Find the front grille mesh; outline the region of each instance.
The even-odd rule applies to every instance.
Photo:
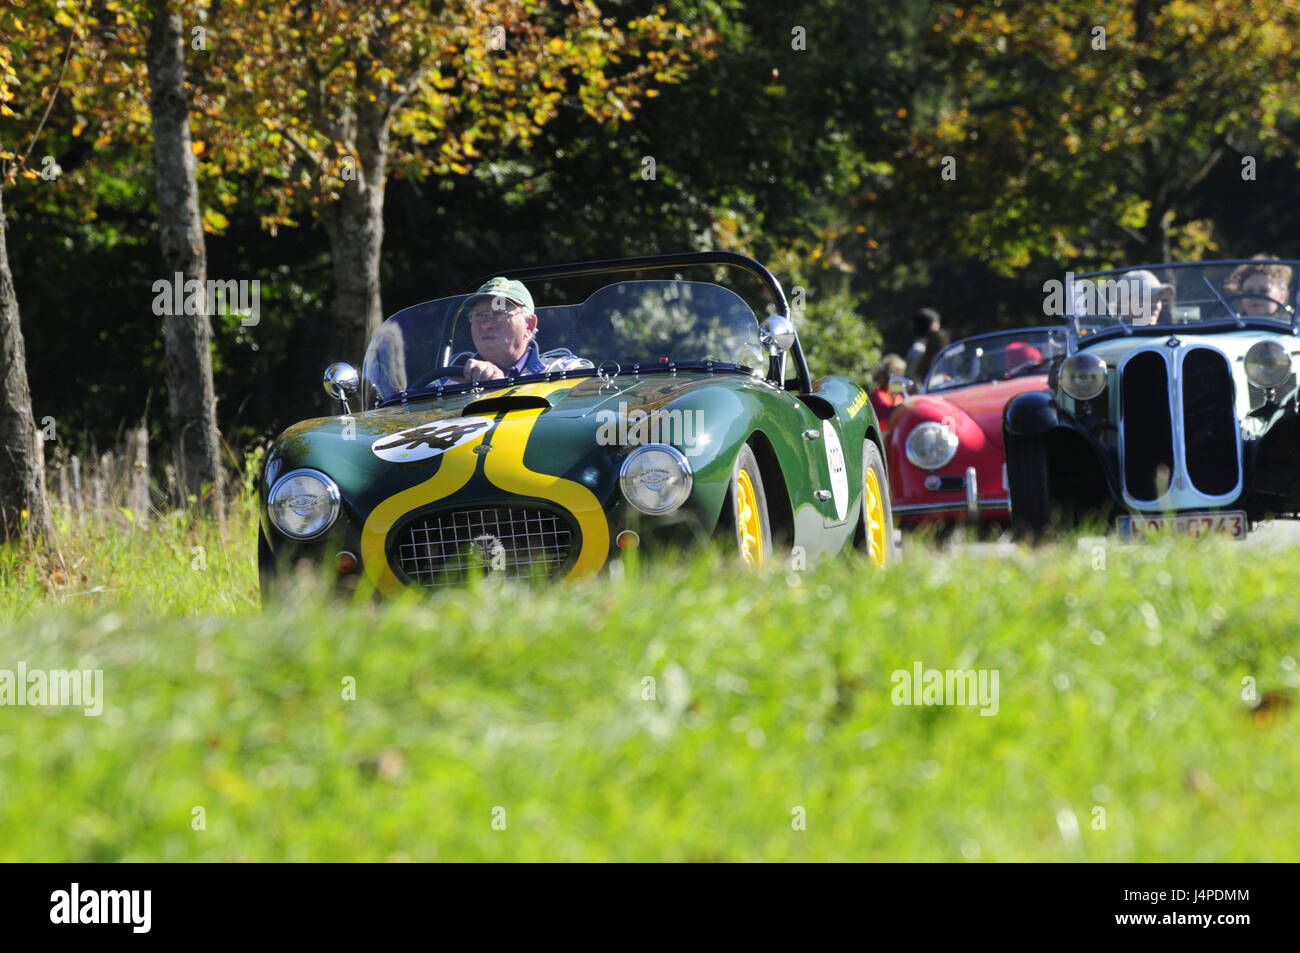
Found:
[[[556,513],[536,508],[492,508],[449,511],[412,519],[398,534],[393,551],[394,567],[413,583],[432,588],[463,582],[472,568],[492,577],[517,578],[554,575],[568,563],[574,534],[566,520]]]

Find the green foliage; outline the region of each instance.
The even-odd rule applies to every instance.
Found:
[[[940,5],[926,48],[940,74],[951,77],[943,103],[931,121],[917,130],[906,166],[908,186],[936,197],[921,203],[927,212],[953,225],[943,241],[1009,275],[1040,257],[1067,262],[1082,258],[1109,263],[1168,260],[1175,239],[1185,254],[1209,248],[1205,224],[1194,215],[1193,191],[1220,163],[1236,165],[1240,156],[1297,155],[1284,124],[1297,120],[1300,89],[1292,46],[1300,21],[1300,8],[1290,2],[1265,10],[1245,0],[1139,4],[1118,0],[1091,4],[1086,13],[1066,1],[1014,6],[991,1]],[[1258,206],[1271,202],[1268,190],[1254,177],[1238,176],[1234,197]],[[945,160],[956,177],[940,177]]]
[[[833,374],[846,375],[865,387],[871,379],[881,356],[881,335],[876,325],[864,318],[853,296],[839,292],[819,301],[816,293],[808,296],[803,317],[797,320],[797,330],[810,370],[815,378]]]
[[[713,247],[753,252],[786,286],[810,289],[800,333],[815,374],[843,371],[861,379],[878,351],[906,348],[912,310],[936,306],[953,336],[1041,322],[1042,282],[1071,265],[1131,264],[1157,199],[1135,185],[1143,136],[1157,144],[1151,181],[1169,183],[1177,200],[1168,238],[1174,253],[1300,256],[1300,240],[1283,211],[1300,200],[1291,147],[1300,129],[1276,51],[1293,35],[1294,5],[1248,10],[1242,2],[1163,6],[1153,46],[1135,44],[1127,6],[1104,5],[1089,19],[1056,2],[1043,8],[945,5],[908,0],[885,9],[820,0],[731,0],[668,3],[661,20],[690,26],[687,47],[710,31],[718,38],[686,74],[639,97],[631,119],[602,124],[585,110],[579,77],[567,78],[558,106],[526,136],[473,137],[478,156],[451,158],[470,128],[512,121],[498,86],[440,133],[429,113],[436,89],[401,122],[384,209],[383,311],[450,294],[500,267]],[[54,416],[64,452],[108,447],[148,409],[156,459],[167,458],[161,324],[150,308],[158,258],[139,4],[41,2],[0,10],[0,57],[11,116],[0,116],[0,150],[22,154],[38,128],[72,33],[83,37],[26,167],[35,176],[48,153],[63,171],[55,180],[27,177],[9,160],[9,250],[21,307],[36,414]],[[275,50],[360,36],[377,21],[324,22],[323,5],[300,4],[267,16],[308,18],[309,36],[277,32],[262,47],[230,42],[258,5],[224,3],[207,26],[207,50],[187,49],[203,202],[229,222],[207,240],[210,277],[261,279],[262,316],[256,328],[214,321],[218,414],[233,466],[242,450],[297,420],[330,410],[319,388],[320,371],[333,359],[326,338],[334,282],[328,240],[320,228],[261,229],[315,185],[338,187],[334,175],[317,175],[286,133],[310,137],[306,103],[264,92],[294,85]],[[565,25],[554,19],[506,32],[516,73],[505,77],[544,97],[552,95],[522,44],[536,27],[560,36]],[[260,105],[234,93],[221,101],[219,67],[270,97]],[[622,22],[655,15],[655,0],[610,5]],[[1092,20],[1107,23],[1109,50],[1093,54],[1087,43]],[[597,31],[584,33],[565,55],[583,57],[602,42]],[[941,182],[936,163],[949,152],[959,159],[957,182]],[[648,64],[643,56],[601,66],[614,79]],[[337,93],[358,65],[345,57],[326,86]],[[505,51],[493,52],[459,82],[479,81]],[[1239,158],[1258,156],[1258,181],[1243,182]],[[269,109],[252,143],[236,144],[249,124]],[[315,147],[322,157],[343,147],[321,134]],[[461,36],[467,50],[480,48],[490,32]],[[791,48],[795,25],[806,28],[807,50]],[[656,159],[656,178],[641,177],[645,156]],[[1195,40],[1193,22],[1221,38]],[[424,160],[447,168],[417,177]]]
[[[3,708],[7,729],[0,743],[0,860],[945,860],[1240,861],[1297,859],[1300,723],[1289,702],[1297,687],[1290,600],[1300,573],[1270,551],[1212,544],[1106,546],[1104,571],[1090,546],[951,556],[913,543],[904,564],[882,577],[839,557],[804,573],[748,575],[710,555],[538,591],[455,590],[429,600],[336,606],[309,592],[266,614],[254,608],[250,513],[225,542],[230,571],[198,573],[162,539],[134,549],[136,570],[128,574],[114,547],[82,570],[112,591],[38,604],[0,626],[6,666],[103,668],[105,711],[97,718],[69,709]],[[893,672],[923,667],[998,670],[999,710],[893,705]],[[1258,709],[1242,699],[1244,677],[1256,679]],[[205,808],[207,830],[193,830],[194,806]],[[505,808],[505,831],[491,827],[496,807]],[[792,829],[796,807],[805,810],[806,830]],[[1092,829],[1097,807],[1105,809],[1105,830]]]
[[[229,0],[211,11],[212,56],[197,59],[209,116],[199,133],[210,136],[209,172],[234,176],[254,172],[262,178],[276,207],[263,217],[267,225],[297,224],[293,213],[304,201],[318,213],[339,201],[351,183],[371,179],[371,188],[382,188],[389,163],[409,178],[467,175],[487,155],[509,145],[528,150],[538,133],[566,105],[600,122],[625,123],[644,100],[686,77],[692,57],[709,55],[713,33],[665,18],[662,6],[628,17],[612,16],[593,3],[550,7],[514,0],[488,5],[460,1],[430,6],[395,0],[334,0],[274,7],[248,0]]]

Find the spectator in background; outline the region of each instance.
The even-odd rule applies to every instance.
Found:
[[[919,383],[923,372],[919,368],[926,352],[927,339],[933,333],[940,330],[940,315],[932,308],[922,308],[913,315],[912,320],[913,342],[907,353],[906,364],[906,376]]]
[[[940,351],[947,347],[950,342],[948,333],[941,328],[937,327],[924,338],[924,350],[912,379],[916,381],[918,385],[922,385],[932,363]]]
[[[888,427],[888,419],[893,408],[904,401],[904,395],[892,393],[889,388],[890,377],[904,375],[906,368],[906,363],[899,355],[891,353],[883,357],[876,370],[873,386],[869,395],[871,403],[880,423],[882,434]]]

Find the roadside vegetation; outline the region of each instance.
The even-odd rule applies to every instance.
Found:
[[[333,602],[308,581],[280,607],[258,609],[251,506],[233,506],[224,533],[205,521],[62,525],[57,540],[68,569],[29,562],[13,547],[0,556],[0,669],[103,669],[103,714],[67,707],[0,707],[0,860],[770,859],[1043,860],[1297,860],[1300,729],[1291,702],[1300,685],[1293,604],[1300,568],[1271,550],[1216,542],[1130,545],[1074,538],[1038,550],[981,548],[956,554],[909,537],[903,562],[882,575],[842,556],[803,572],[744,573],[722,555],[706,552],[569,585],[499,590],[485,583],[424,600]],[[894,705],[899,673],[919,664],[926,669],[998,672],[997,706]]]

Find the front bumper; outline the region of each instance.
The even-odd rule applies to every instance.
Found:
[[[943,500],[912,503],[897,502],[892,505],[892,512],[900,522],[915,523],[930,520],[943,521],[961,519],[973,520],[1003,518],[1009,517],[1010,502],[1003,489],[1000,495],[996,486],[992,495],[981,496],[977,472],[975,466],[968,466],[961,480],[960,497]],[[1003,475],[1002,488],[1007,484]]]

